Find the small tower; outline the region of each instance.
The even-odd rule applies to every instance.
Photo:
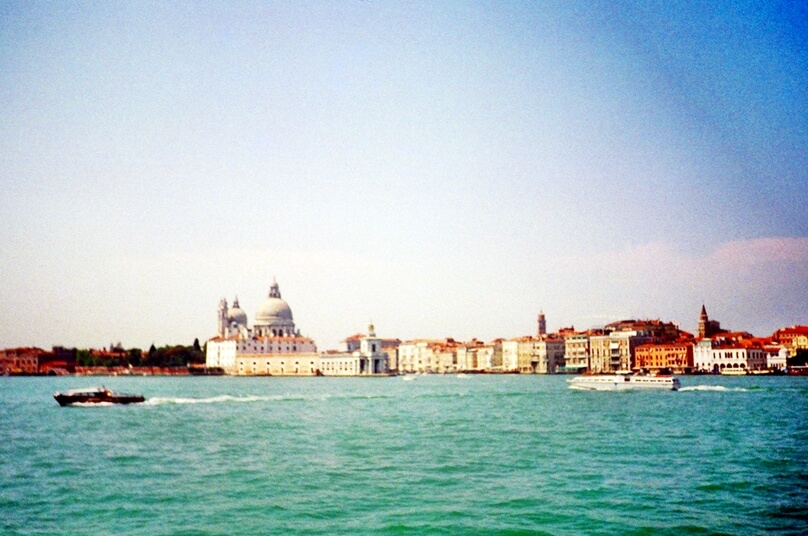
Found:
[[[547,334],[546,327],[546,318],[542,310],[538,315],[538,338],[542,338]]]
[[[368,336],[360,338],[360,348],[359,352],[360,360],[360,374],[381,374],[388,372],[388,356],[382,350],[382,341],[376,335],[375,328],[372,321],[368,327]]]
[[[698,338],[701,339],[705,338],[707,335],[709,321],[705,306],[703,303],[700,315],[698,326]]]
[[[227,332],[228,324],[228,305],[226,299],[223,297],[219,303],[218,309],[217,332],[220,337],[225,337]]]
[[[375,328],[372,322],[368,325],[368,336],[360,338],[360,352],[364,355],[371,355],[381,351],[381,341],[376,337]]]
[[[273,282],[270,288],[269,294],[268,297],[281,299],[281,295],[279,290],[279,286],[277,282],[273,276]]]

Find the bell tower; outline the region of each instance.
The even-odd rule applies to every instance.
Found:
[[[538,338],[543,338],[546,334],[546,320],[543,311],[539,312],[537,321],[538,323]]]
[[[228,324],[228,307],[226,299],[223,297],[219,303],[218,309],[217,332],[220,337],[225,337],[227,332]]]
[[[705,338],[707,335],[709,321],[705,306],[703,303],[699,319],[698,328],[698,338],[701,339]]]

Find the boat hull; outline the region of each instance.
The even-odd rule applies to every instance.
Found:
[[[54,398],[61,407],[80,404],[82,405],[89,404],[130,404],[141,403],[145,401],[145,397],[139,395],[119,393],[102,388],[98,389],[80,390],[54,394]]]
[[[671,390],[676,391],[681,387],[678,378],[672,377],[646,376],[620,375],[604,375],[600,376],[580,376],[567,381],[570,389],[582,390],[603,391],[646,390]]]

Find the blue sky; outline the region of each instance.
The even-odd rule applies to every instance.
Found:
[[[0,308],[0,346],[102,346],[119,341],[130,347],[203,341],[214,334],[217,301],[237,295],[251,320],[275,276],[302,332],[324,349],[373,322],[382,337],[487,339],[533,334],[538,310],[545,311],[550,329],[573,325],[582,329],[629,317],[661,318],[695,331],[701,304],[726,327],[766,335],[784,325],[808,324],[808,7],[799,2],[578,2],[369,2],[80,2],[68,3],[4,2],[0,7]]]

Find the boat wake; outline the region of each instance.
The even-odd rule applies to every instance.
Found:
[[[693,386],[683,387],[678,390],[682,392],[691,391],[725,392],[746,392],[747,389],[739,387],[728,388],[723,386],[715,385],[700,385],[698,386]]]
[[[383,394],[379,395],[371,395],[364,394],[360,395],[335,396],[329,395],[314,395],[308,396],[294,395],[251,395],[243,396],[221,395],[213,397],[203,398],[175,397],[156,397],[148,398],[142,405],[150,406],[171,405],[209,404],[226,403],[249,403],[272,402],[319,401],[325,401],[331,399],[359,399],[390,398],[390,395]]]
[[[222,395],[214,397],[201,398],[165,397],[158,397],[148,398],[143,405],[149,405],[154,406],[170,404],[208,404],[234,402],[265,402],[279,399],[278,397],[266,396],[241,396]]]

